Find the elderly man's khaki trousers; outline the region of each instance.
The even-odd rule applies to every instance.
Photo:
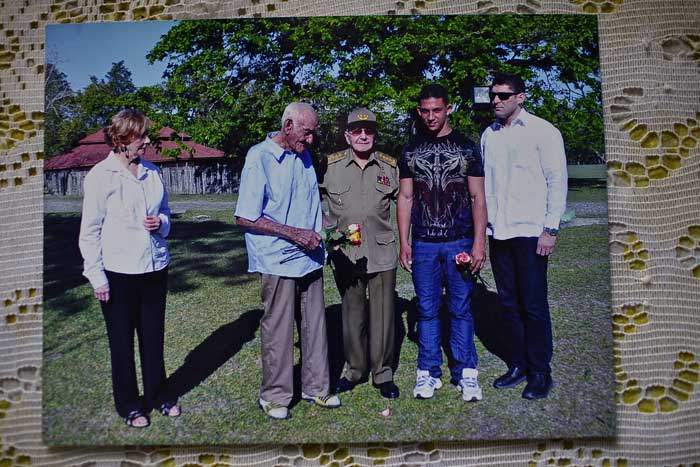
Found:
[[[263,400],[288,406],[293,396],[293,334],[297,306],[301,313],[300,337],[301,349],[301,386],[304,393],[311,396],[323,396],[329,394],[329,370],[323,287],[323,272],[322,268],[299,278],[292,278],[262,274],[262,288],[261,292],[264,309],[264,314],[261,320],[261,350],[263,375],[260,396]]]

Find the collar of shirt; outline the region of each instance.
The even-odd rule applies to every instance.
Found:
[[[280,132],[272,132],[267,135],[265,140],[265,144],[266,148],[273,156],[278,163],[281,163],[286,155],[293,155],[299,158],[304,161],[308,154],[310,156],[308,149],[306,149],[301,153],[297,153],[291,150],[287,150],[283,148],[271,138]]]
[[[135,180],[135,179],[142,180],[147,176],[151,169],[147,167],[142,163],[140,161],[137,165],[137,175],[135,178],[122,164],[118,159],[118,157],[112,150],[108,156],[106,162],[105,169],[111,171],[116,172],[128,179]]]
[[[347,148],[346,150],[346,154],[345,165],[346,167],[350,165],[351,163],[356,162],[351,148]],[[373,151],[370,155],[368,159],[367,164],[368,165],[373,162],[377,163],[376,152],[377,151]]]
[[[292,153],[292,151],[288,151],[283,148],[272,139],[275,135],[279,134],[279,132],[272,132],[267,135],[265,141],[266,149],[273,155],[277,162],[281,162],[286,153]]]
[[[524,127],[528,124],[530,114],[523,108],[521,108],[518,114],[515,119],[511,122],[510,126],[520,125]],[[508,127],[500,123],[497,121],[492,124],[492,130],[497,131],[503,128]]]

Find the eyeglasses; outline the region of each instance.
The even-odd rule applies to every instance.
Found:
[[[359,127],[358,128],[354,128],[348,132],[353,136],[360,136],[363,132],[368,136],[373,136],[376,134],[376,130],[371,128]]]
[[[515,92],[489,92],[489,97],[492,102],[497,95],[500,101],[505,101],[509,99],[514,95],[519,94]]]

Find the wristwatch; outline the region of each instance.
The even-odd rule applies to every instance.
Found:
[[[557,236],[559,229],[553,228],[544,227],[543,230],[546,233],[552,236]]]

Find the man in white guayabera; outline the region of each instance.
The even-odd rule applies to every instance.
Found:
[[[546,399],[553,385],[550,364],[552,356],[552,331],[547,295],[547,268],[548,258],[555,248],[560,220],[565,208],[567,189],[566,158],[561,134],[552,124],[526,111],[522,106],[526,98],[524,82],[520,77],[508,74],[496,74],[491,87],[490,96],[496,119],[482,134],[481,143],[485,175],[485,188],[488,216],[489,254],[500,300],[506,312],[504,316],[504,330],[512,344],[512,353],[506,373],[495,380],[494,385],[497,389],[514,387],[528,380],[521,396],[527,399]]]

